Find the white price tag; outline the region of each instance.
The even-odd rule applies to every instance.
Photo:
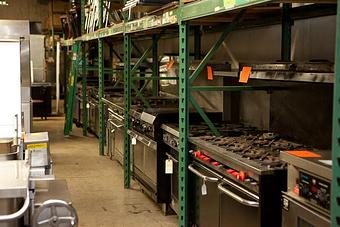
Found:
[[[167,159],[165,162],[165,173],[168,174],[173,174],[173,161],[171,159]]]
[[[205,182],[204,180],[201,188],[202,193],[203,197],[205,195],[207,195],[207,187]]]
[[[135,137],[133,137],[131,141],[132,146],[133,145],[136,145],[137,141]]]

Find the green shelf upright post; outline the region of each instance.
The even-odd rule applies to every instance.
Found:
[[[130,177],[131,173],[130,166],[130,139],[128,133],[128,131],[130,127],[130,118],[131,96],[131,37],[129,34],[125,34],[124,37],[124,108],[124,163],[124,187],[126,188],[130,188]]]
[[[64,130],[64,134],[65,136],[69,136],[70,132],[72,131],[73,119],[73,109],[76,90],[76,83],[78,75],[78,74],[79,52],[81,43],[77,42],[72,45],[72,60],[70,72],[68,76],[67,93],[67,99],[65,121]]]
[[[102,38],[98,38],[98,68],[99,86],[98,90],[99,94],[98,93],[99,101],[99,155],[104,155],[105,137],[105,132],[104,111],[104,104],[102,99],[104,96],[104,56],[103,49],[104,43]],[[103,0],[100,0],[99,3],[99,19],[98,17],[99,23],[99,28],[103,28]]]
[[[189,66],[188,62],[189,60],[188,37],[188,24],[185,22],[180,22],[179,27],[179,55],[180,59],[179,68],[179,171],[179,202],[178,225],[180,227],[188,227],[188,161],[188,139],[189,117],[189,109],[188,105],[189,95],[189,91],[188,70]]]
[[[130,128],[130,119],[131,97],[131,90],[132,84],[131,71],[131,58],[132,46],[131,35],[125,32],[123,41],[124,59],[124,164],[124,188],[130,188],[131,173],[130,160],[130,151],[131,147],[130,138],[128,132]],[[128,22],[128,12],[124,12],[124,22]],[[128,1],[124,0],[124,4]]]
[[[86,44],[84,41],[82,44],[82,53],[81,57],[82,61],[82,107],[83,111],[82,113],[83,131],[83,135],[87,137],[88,120],[87,101],[87,96],[86,92],[87,88],[87,72],[86,68],[87,64],[86,57]],[[85,0],[81,0],[81,34],[84,35],[85,33]]]
[[[336,41],[335,72],[334,90],[333,109],[333,127],[332,150],[332,177],[331,202],[331,223],[332,227],[340,227],[340,61],[339,63],[340,57],[340,27],[339,29],[340,21],[340,1],[338,0],[337,9],[338,14],[337,15],[337,22]]]
[[[158,51],[158,39],[156,35],[153,35],[152,40],[152,55],[153,61],[152,76],[155,77],[159,77],[159,68]],[[153,80],[152,83],[152,95],[154,96],[158,96],[159,90],[159,81],[157,80]]]

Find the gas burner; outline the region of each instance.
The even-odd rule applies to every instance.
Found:
[[[195,137],[206,142],[210,146],[216,146],[227,155],[229,152],[238,155],[241,159],[251,160],[259,164],[258,165],[270,168],[279,167],[283,165],[279,158],[280,151],[303,148],[304,146],[300,144],[290,142],[280,138],[277,134],[271,133],[258,133],[258,131],[252,131],[248,130],[236,129],[243,133],[243,135],[237,136],[205,136]]]

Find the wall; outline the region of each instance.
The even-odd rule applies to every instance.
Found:
[[[48,6],[48,1],[50,0],[8,0],[9,6],[0,6],[0,19],[9,19],[14,20],[12,19],[21,20],[38,21],[43,22],[47,20],[48,16],[49,9]]]

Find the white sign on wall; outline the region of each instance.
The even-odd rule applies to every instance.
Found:
[[[16,137],[16,133],[17,125],[18,123],[18,133],[20,137],[21,131],[21,86],[20,63],[20,41],[0,41],[0,138],[12,138]],[[17,114],[18,122],[16,116]]]

